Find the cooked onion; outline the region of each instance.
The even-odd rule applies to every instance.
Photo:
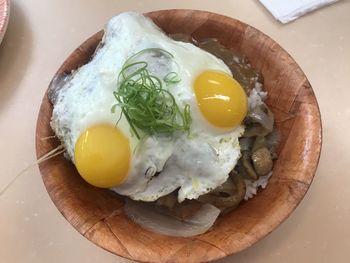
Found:
[[[265,137],[261,136],[257,136],[255,139],[253,146],[251,150],[253,152],[254,152],[261,148],[267,147],[266,142],[266,141]]]
[[[252,111],[248,113],[248,118],[253,122],[258,123],[264,127],[264,128],[270,132],[273,130],[274,118],[273,114],[269,108],[264,104],[254,108]]]
[[[246,190],[244,182],[240,175],[231,172],[231,176],[226,181],[226,182],[207,194],[200,196],[198,199],[199,202],[211,204],[218,208],[222,211],[226,210],[228,208],[236,208],[243,199],[245,195]]]
[[[168,209],[157,207],[152,203],[139,202],[127,199],[124,208],[127,215],[136,223],[148,230],[165,235],[187,237],[198,235],[207,231],[214,223],[220,212],[220,210],[214,206],[209,204],[203,204],[199,210],[194,215],[189,218],[184,220],[170,215]]]
[[[267,105],[263,103],[250,111],[249,112],[245,120],[246,128],[245,132],[243,136],[245,137],[264,136],[265,136],[272,132],[274,123],[274,116],[272,112]]]
[[[253,143],[253,138],[251,137],[243,137],[239,139],[239,143],[240,145],[241,151],[250,151],[252,147]]]
[[[276,129],[274,129],[266,138],[267,146],[270,148],[274,148],[278,147],[279,144],[281,140],[281,136],[280,132]]]

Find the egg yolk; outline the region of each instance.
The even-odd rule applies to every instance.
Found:
[[[111,125],[104,124],[91,127],[81,134],[75,145],[75,164],[79,173],[83,178],[84,180],[93,185],[99,187],[108,188],[120,185],[124,180],[127,177],[130,163],[131,155],[129,140],[119,129]]]
[[[198,105],[200,110],[209,123],[217,127],[224,128],[233,128],[241,123],[247,114],[247,97],[244,90],[238,82],[229,75],[220,71],[207,70],[201,73],[195,80],[194,85],[194,89]]]

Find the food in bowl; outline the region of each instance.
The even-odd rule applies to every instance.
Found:
[[[199,42],[186,35],[167,36],[149,19],[137,13],[123,13],[111,19],[106,27],[104,36],[90,62],[53,83],[49,91],[49,97],[54,106],[50,125],[66,149],[66,155],[75,165],[80,175],[89,183],[97,187],[108,188],[127,198],[125,210],[134,221],[149,229],[170,235],[190,236],[203,233],[211,227],[219,214],[228,212],[236,207],[243,200],[253,196],[259,186],[265,187],[270,176],[278,140],[278,134],[274,129],[274,120],[272,112],[264,102],[267,95],[262,89],[261,76],[255,72],[244,58],[227,49],[214,39]]]

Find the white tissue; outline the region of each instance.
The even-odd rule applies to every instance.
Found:
[[[336,2],[340,0],[290,0],[286,1],[280,0],[259,0],[272,14],[276,19],[283,23],[287,23],[296,19],[303,15],[321,7],[322,7]]]

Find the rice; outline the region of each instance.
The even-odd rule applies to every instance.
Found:
[[[271,176],[272,176],[272,172],[270,172],[270,173],[264,176],[260,176],[258,180],[255,181],[245,180],[244,181],[246,185],[246,193],[244,199],[245,200],[247,200],[254,197],[257,193],[259,187],[265,189]]]
[[[245,200],[247,200],[254,197],[257,193],[259,187],[263,188],[263,189],[267,186],[269,179],[272,175],[272,171],[270,173],[264,176],[260,176],[258,180],[254,181],[246,180],[244,180],[246,187],[246,193],[244,199]],[[258,106],[259,106],[264,103],[264,102],[267,97],[267,93],[266,91],[262,91],[262,84],[258,82],[256,82],[254,89],[252,89],[249,95],[248,100],[248,111],[253,109]]]
[[[252,89],[249,95],[248,100],[248,111],[249,111],[260,105],[264,103],[264,101],[267,97],[267,93],[266,91],[262,91],[262,85],[260,82],[256,82],[255,85],[254,89]]]

